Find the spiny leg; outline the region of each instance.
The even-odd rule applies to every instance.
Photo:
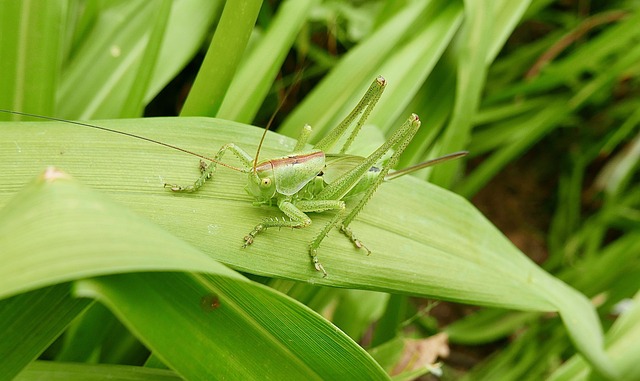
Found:
[[[330,210],[339,210],[338,214],[324,227],[322,231],[310,245],[309,252],[315,269],[320,272],[326,277],[327,273],[317,257],[317,249],[321,241],[328,233],[331,228],[335,226],[341,221],[344,214],[345,206],[345,202],[338,200],[302,200],[294,203],[287,201],[280,202],[278,206],[291,220],[272,218],[264,221],[256,226],[245,238],[244,249],[253,242],[257,234],[270,227],[280,227],[303,228],[311,224],[311,219],[303,212],[320,212]]]
[[[340,231],[348,237],[352,242],[355,246],[356,248],[361,249],[361,248],[367,251],[367,256],[371,254],[371,250],[366,247],[354,234],[352,230],[343,223],[340,228]]]
[[[402,153],[413,138],[421,124],[417,114],[412,114],[409,118],[394,135],[398,135],[398,139],[390,138],[389,141],[394,141],[390,148],[394,149],[393,154],[381,169],[373,183],[369,187],[356,205],[345,218],[342,222],[340,230],[344,234],[352,241],[357,248],[364,248],[369,255],[371,252],[360,240],[356,238],[351,230],[348,226],[371,198],[379,186],[385,179],[390,169],[397,164],[398,160]]]
[[[306,214],[290,201],[284,200],[278,203],[279,208],[289,219],[288,221],[284,218],[280,219],[276,218],[271,218],[267,219],[255,226],[253,230],[249,234],[244,237],[245,242],[242,247],[245,248],[253,243],[256,235],[270,227],[280,227],[302,228],[311,224],[311,219]]]
[[[294,148],[293,153],[297,152],[302,151],[307,143],[309,138],[312,131],[311,125],[305,124],[302,129],[299,136],[295,147]]]
[[[320,212],[330,210],[336,210],[338,211],[331,221],[325,225],[323,229],[309,245],[309,254],[312,260],[315,270],[323,273],[323,277],[327,277],[327,273],[323,266],[319,261],[317,254],[317,250],[322,240],[328,235],[329,231],[343,219],[345,210],[345,202],[338,200],[308,200],[304,201],[299,201],[296,205],[302,210],[309,212]]]
[[[305,223],[298,220],[294,220],[292,219],[288,220],[284,217],[280,219],[277,217],[271,217],[266,219],[262,222],[254,227],[254,229],[244,237],[244,243],[242,247],[245,248],[253,243],[257,234],[269,228],[274,227],[283,228],[281,227],[299,228],[306,227]]]
[[[366,120],[371,112],[373,108],[380,98],[386,85],[386,81],[382,76],[378,76],[372,83],[365,94],[360,101],[347,117],[335,128],[330,131],[327,135],[313,147],[325,151],[329,151],[340,138],[359,115],[360,116],[353,130],[340,150],[340,153],[345,153],[355,139]]]
[[[327,277],[327,273],[323,266],[319,261],[317,251],[322,241],[328,234],[333,227],[337,226],[344,217],[345,211],[345,205],[343,201],[335,201],[338,212],[334,216],[329,223],[326,224],[322,230],[310,244],[309,247],[309,255],[311,256],[312,262],[316,270],[323,273],[323,277]]]
[[[175,192],[194,192],[204,185],[207,180],[210,179],[216,168],[217,163],[220,162],[226,151],[231,151],[236,157],[242,161],[244,168],[248,169],[252,167],[253,159],[244,150],[232,143],[230,143],[223,146],[216,154],[213,161],[208,164],[201,160],[199,164],[199,169],[201,173],[200,177],[192,184],[187,186],[165,183],[164,188],[168,187]]]

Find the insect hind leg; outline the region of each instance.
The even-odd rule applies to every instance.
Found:
[[[374,182],[368,188],[361,197],[360,200],[343,220],[341,226],[341,232],[349,238],[357,248],[363,248],[367,251],[367,255],[371,255],[371,251],[358,239],[354,235],[349,226],[353,220],[364,207],[376,191],[379,186],[384,180],[389,171],[397,162],[400,156],[406,147],[415,135],[421,124],[417,115],[412,114],[406,122],[393,135],[379,150],[387,152],[390,147],[394,149],[393,153],[379,172]]]
[[[355,246],[357,248],[366,250],[368,256],[371,254],[371,250],[366,247],[358,238],[356,238],[352,230],[347,226],[346,227],[344,224],[340,227],[340,231],[350,239]]]

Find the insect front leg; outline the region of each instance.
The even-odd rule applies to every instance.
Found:
[[[213,161],[207,164],[205,161],[200,161],[199,167],[201,174],[200,176],[193,184],[186,186],[165,183],[164,188],[168,187],[175,192],[194,192],[204,185],[207,180],[211,178],[216,169],[217,164],[220,162],[226,152],[229,151],[233,153],[242,163],[244,168],[248,169],[252,168],[253,158],[241,148],[232,143],[230,143],[223,146],[216,154]]]

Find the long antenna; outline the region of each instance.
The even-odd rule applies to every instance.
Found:
[[[290,87],[288,88],[279,104],[272,114],[265,128],[261,138],[254,158],[253,167],[253,172],[255,173],[259,158],[259,154],[268,130],[269,130],[277,114],[280,110],[291,93],[293,89],[295,84],[299,82],[302,76],[304,69],[299,70],[294,78]]]
[[[10,110],[0,109],[0,112],[25,116],[41,119],[61,122],[78,125],[95,129],[106,131],[142,140],[163,146],[213,162],[230,169],[237,171],[242,172],[242,169],[237,168],[200,154],[188,150],[171,144],[166,143],[142,136],[126,132],[86,123],[54,117],[46,116]]]
[[[448,161],[462,157],[467,155],[469,151],[457,151],[440,157],[425,161],[409,167],[387,174],[384,180],[391,180],[397,178],[415,171]]]

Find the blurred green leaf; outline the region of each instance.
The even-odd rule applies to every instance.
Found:
[[[13,380],[18,381],[38,380],[59,381],[101,381],[105,380],[152,381],[179,381],[184,379],[176,375],[174,371],[119,365],[93,364],[84,364],[57,362],[40,361],[36,361],[31,364]]]
[[[4,108],[42,114],[50,114],[55,108],[55,94],[60,81],[60,70],[62,62],[62,52],[64,25],[67,9],[67,1],[52,0],[40,3],[17,1],[0,1],[0,50],[2,54],[0,61],[0,82],[2,86],[0,93],[0,105]],[[0,121],[6,119],[6,115],[0,117]]]
[[[640,369],[637,363],[640,353],[640,323],[640,292],[632,299],[628,299],[619,304],[619,308],[623,308],[623,312],[607,334],[607,352],[612,360],[612,364],[618,371],[620,375],[620,379],[629,380],[635,380],[640,379]],[[549,379],[554,381],[561,380],[590,380],[596,377],[583,359],[578,356],[574,357],[561,366]]]
[[[16,375],[28,364],[34,360],[57,338],[71,321],[89,305],[90,301],[71,297],[68,283],[64,283],[42,289],[24,293],[0,300],[0,335],[3,339],[0,343],[0,380],[11,380]]]
[[[216,116],[220,118],[246,123],[251,123],[275,79],[277,74],[299,31],[306,21],[307,14],[316,1],[312,0],[289,0],[280,5],[277,14],[271,22],[269,28],[254,49],[247,55],[235,76],[227,92]]]

